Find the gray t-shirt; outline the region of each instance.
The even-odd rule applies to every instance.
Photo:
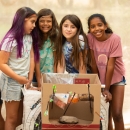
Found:
[[[32,36],[30,35],[24,35],[23,40],[22,56],[19,58],[17,58],[17,44],[16,40],[10,41],[10,43],[7,44],[7,42],[9,42],[9,39],[6,39],[3,44],[1,50],[3,50],[9,52],[10,52],[10,56],[7,64],[8,64],[9,67],[17,74],[23,76],[28,77],[29,70],[30,66],[30,53],[32,45]]]

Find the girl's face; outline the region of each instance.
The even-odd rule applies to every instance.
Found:
[[[29,17],[30,18],[25,18],[24,25],[24,33],[26,34],[30,34],[34,28],[35,27],[35,23],[37,19],[37,16],[35,14]]]
[[[42,16],[39,20],[39,27],[41,31],[45,34],[49,32],[52,28],[52,19],[50,15],[46,16]]]
[[[65,37],[67,41],[71,41],[72,38],[76,35],[77,31],[77,29],[75,25],[69,20],[65,20],[65,21],[62,25],[62,33],[64,37]]]
[[[107,29],[107,25],[106,25],[102,22],[100,18],[97,17],[93,18],[90,22],[90,24],[89,29],[91,34],[95,36],[97,40],[102,41],[106,38],[106,35],[105,30]]]

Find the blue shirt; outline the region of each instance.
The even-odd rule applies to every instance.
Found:
[[[66,41],[63,46],[63,53],[65,58],[66,70],[68,73],[79,73],[79,71],[75,68],[74,67],[70,61],[70,59],[73,47],[71,43],[67,41]],[[84,40],[84,39],[82,35],[79,35],[79,41],[81,48],[80,50],[79,48],[79,52],[80,52],[82,48],[83,51],[84,47],[84,43],[85,45]],[[88,48],[89,47],[85,48],[88,49]]]

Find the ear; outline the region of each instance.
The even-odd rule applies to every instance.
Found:
[[[27,21],[28,19],[29,18],[25,18],[24,21]]]

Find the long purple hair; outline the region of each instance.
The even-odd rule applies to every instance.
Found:
[[[23,42],[24,30],[24,22],[25,18],[27,18],[35,14],[36,14],[36,12],[30,8],[28,7],[23,7],[19,9],[18,9],[14,17],[12,25],[8,32],[6,34],[1,42],[0,47],[0,51],[2,46],[2,45],[6,39],[9,39],[7,43],[6,42],[6,47],[8,47],[8,46],[12,40],[12,43],[14,39],[16,40],[17,44],[17,58],[22,56],[21,52],[22,53]],[[35,58],[35,61],[38,61],[39,60],[39,56],[38,41],[37,29],[35,28],[34,28],[31,33],[33,41],[33,46]]]

